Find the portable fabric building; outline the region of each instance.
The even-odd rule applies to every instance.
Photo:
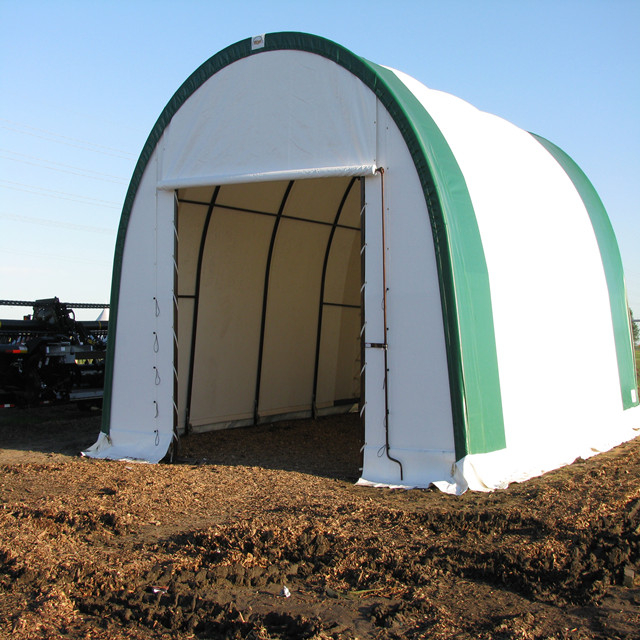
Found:
[[[358,409],[365,424],[362,483],[423,487],[433,483],[448,492],[496,488],[543,472],[634,437],[640,425],[632,345],[621,260],[609,218],[593,187],[572,160],[552,143],[397,71],[370,62],[323,38],[301,33],[273,33],[241,41],[214,55],[190,76],[165,107],[139,157],[124,205],[115,252],[102,434],[87,456],[160,461],[180,433]]]

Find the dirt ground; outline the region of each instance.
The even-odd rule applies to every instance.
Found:
[[[396,491],[356,487],[362,432],[352,416],[190,436],[182,443],[178,465],[154,465],[98,461],[78,457],[78,452],[96,440],[100,415],[83,414],[71,406],[21,410],[0,410],[0,638],[198,639],[209,638],[285,639],[310,638],[605,639],[640,637],[640,446],[640,438],[603,454],[496,493],[447,496],[435,490]]]

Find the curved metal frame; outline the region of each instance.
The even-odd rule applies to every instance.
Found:
[[[204,257],[204,253],[209,226],[216,200],[220,190],[220,186],[216,186],[209,204],[206,217],[201,236],[196,274],[191,340],[186,410],[185,421],[185,429],[188,434],[192,429],[190,422],[190,417],[192,400],[193,384],[197,331],[202,264]]]
[[[328,262],[333,240],[337,226],[345,204],[353,186],[358,178],[355,177],[350,180],[341,200],[335,216],[333,224],[327,242],[322,271],[319,301],[318,322],[316,338],[316,343],[312,397],[311,407],[313,417],[317,418],[317,408],[316,404],[319,364],[323,317],[323,309],[325,304],[324,295]],[[353,306],[351,305],[335,305],[338,306]]]
[[[279,226],[288,197],[294,185],[294,181],[290,181],[287,186],[275,220],[270,243],[265,271],[265,279],[263,293],[263,299],[261,323],[259,348],[256,378],[256,383],[254,405],[254,423],[258,425],[259,417],[259,401],[261,382],[264,342],[266,323],[266,316],[271,265],[275,243]]]

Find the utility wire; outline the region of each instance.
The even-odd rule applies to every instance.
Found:
[[[78,202],[95,206],[99,206],[118,209],[121,205],[116,202],[103,200],[66,192],[63,192],[12,181],[0,180],[0,186],[7,188],[29,193]]]
[[[0,212],[0,218],[11,220],[19,222],[39,225],[44,226],[62,228],[77,231],[96,233],[108,235],[115,235],[116,230],[108,228],[86,225],[77,224],[54,220]]]
[[[73,147],[80,148],[102,154],[130,160],[136,157],[133,153],[66,136],[27,125],[0,118],[0,127],[12,131],[51,141]]]
[[[0,157],[16,162],[44,168],[55,171],[79,176],[101,181],[123,185],[127,184],[127,179],[109,174],[97,172],[36,157],[0,148]]]

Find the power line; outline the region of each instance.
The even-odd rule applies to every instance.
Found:
[[[43,226],[63,228],[76,231],[89,232],[109,235],[113,235],[117,232],[115,229],[70,223],[54,220],[0,212],[0,218],[12,220],[20,222],[39,225]]]
[[[39,166],[51,170],[70,174],[88,178],[122,185],[127,184],[126,179],[109,174],[97,172],[91,170],[73,166],[15,152],[10,150],[0,149],[0,157],[13,161],[34,166]]]
[[[0,186],[24,192],[50,197],[78,202],[95,206],[99,206],[118,209],[121,205],[116,202],[103,200],[66,192],[63,192],[12,181],[0,180]]]
[[[134,153],[101,145],[87,141],[66,136],[20,123],[15,122],[0,118],[0,123],[0,127],[15,132],[51,141],[73,147],[80,148],[102,154],[130,160],[136,157]]]

